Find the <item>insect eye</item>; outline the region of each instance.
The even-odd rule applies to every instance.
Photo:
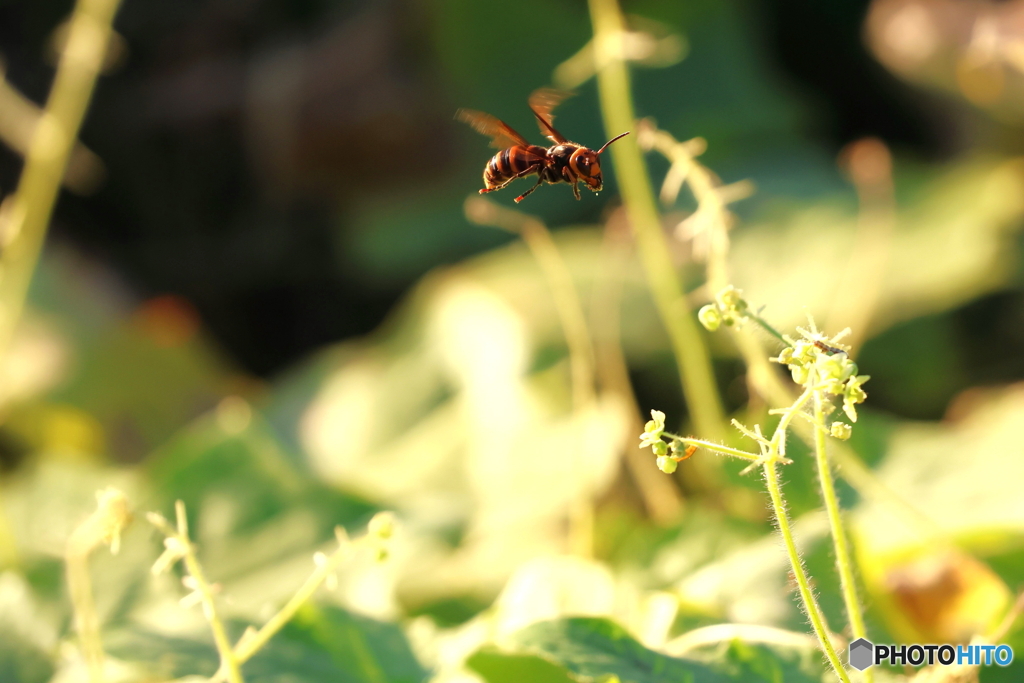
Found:
[[[590,160],[586,157],[581,157],[578,162],[579,166],[583,167],[584,168],[588,168],[591,164]]]

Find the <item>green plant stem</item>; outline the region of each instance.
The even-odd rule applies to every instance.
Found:
[[[594,382],[594,351],[580,299],[568,267],[561,255],[547,227],[538,220],[528,219],[523,222],[520,233],[545,275],[548,282],[569,350],[575,411],[579,411],[593,402],[595,397]]]
[[[814,437],[817,466],[822,494],[829,520],[843,596],[853,638],[866,638],[866,628],[857,592],[852,562],[846,536],[827,452],[826,434],[824,428],[826,416],[824,406],[825,399],[820,390],[815,390],[814,395]],[[866,669],[863,676],[865,683],[873,683],[873,670]]]
[[[726,200],[721,191],[721,183],[709,169],[697,162],[692,148],[694,141],[680,143],[666,131],[655,130],[652,136],[652,146],[673,163],[665,182],[662,197],[663,201],[674,200],[684,180],[690,187],[699,205],[695,217],[701,214],[706,215],[713,226],[707,231],[707,287],[713,295],[729,285],[727,256],[729,245],[728,231],[730,222]],[[706,143],[700,139],[700,151],[704,149]]]
[[[3,79],[0,66],[0,141],[13,151],[23,156],[29,155],[32,134],[42,116],[42,109],[10,84]],[[65,187],[76,194],[86,195],[95,190],[104,173],[103,163],[98,156],[78,141],[69,155],[68,165],[63,181]]]
[[[65,557],[67,581],[82,652],[87,665],[90,683],[99,683],[104,680],[103,672],[105,656],[102,644],[99,617],[96,609],[88,561],[92,552],[102,544],[110,544],[115,553],[121,530],[130,522],[131,516],[127,498],[117,489],[107,489],[99,494],[97,510],[71,532],[68,540]]]
[[[71,540],[65,559],[67,582],[75,619],[75,626],[78,633],[81,651],[86,662],[90,683],[99,683],[104,680],[103,671],[105,656],[102,644],[99,619],[96,609],[88,561],[91,550],[77,551],[70,548],[75,543]]]
[[[519,233],[541,268],[550,289],[569,351],[573,398],[573,408],[578,416],[594,405],[596,400],[594,377],[594,350],[582,305],[569,268],[558,249],[547,226],[538,220],[526,216],[520,226]],[[593,492],[583,491],[569,506],[568,543],[571,553],[584,557],[592,557],[594,552],[595,514]],[[580,447],[565,455],[575,459],[574,467],[586,467],[586,455]]]
[[[671,185],[663,199],[673,201],[683,181],[689,185],[698,203],[698,211],[709,214],[710,227],[706,283],[709,295],[714,296],[731,283],[728,272],[729,228],[730,217],[720,183],[710,170],[698,162],[692,148],[694,141],[680,142],[664,130],[654,130],[649,137],[651,148],[660,153],[672,164],[669,173],[679,179],[675,184],[666,179],[666,186]],[[768,322],[755,313],[747,313],[748,317],[759,325],[769,334],[787,346],[791,343]]]
[[[229,683],[244,683],[240,670],[240,662],[234,654],[223,623],[216,610],[213,590],[204,575],[195,553],[195,549],[189,538],[187,518],[183,501],[178,500],[175,505],[177,520],[177,534],[178,540],[186,550],[183,559],[187,570],[195,582],[194,589],[199,592],[203,605],[204,613],[210,624],[214,639],[221,661],[221,669],[226,672]]]
[[[635,235],[639,254],[658,312],[669,334],[688,408],[696,430],[709,438],[720,439],[725,437],[723,412],[706,345],[688,306],[664,236],[648,172],[635,136],[627,136],[610,149],[626,212]],[[623,58],[622,37],[626,26],[616,0],[588,0],[594,31],[595,58],[597,62],[597,77],[603,117],[608,135],[614,135],[634,128],[635,122],[628,69]]]
[[[223,623],[214,607],[214,596],[210,585],[207,581],[193,551],[189,551],[183,559],[189,573],[196,582],[196,588],[201,594],[204,610],[210,623],[214,639],[221,661],[221,667],[227,671],[227,678],[230,683],[243,683],[243,679],[240,669],[240,662],[234,654]]]
[[[782,416],[768,445],[767,458],[763,465],[766,485],[772,502],[773,511],[788,554],[792,570],[798,586],[800,595],[813,629],[825,654],[841,681],[849,683],[849,677],[842,665],[831,641],[826,623],[811,589],[793,536],[778,477],[777,464],[779,457],[785,455],[785,436],[791,423],[807,402],[814,397],[813,389],[806,389],[786,411]]]
[[[779,332],[770,324],[757,314],[750,313],[748,314],[749,318],[759,325],[763,330],[786,346],[791,346],[791,343]]]
[[[656,523],[667,524],[676,521],[685,509],[685,500],[680,490],[670,478],[651,466],[650,453],[641,448],[633,436],[643,431],[644,421],[631,382],[621,340],[621,316],[623,279],[633,251],[631,234],[620,228],[618,222],[613,221],[605,226],[601,265],[591,293],[591,315],[595,346],[595,366],[597,381],[603,392],[618,396],[625,404],[630,420],[624,457],[626,465],[649,514]]]
[[[785,455],[785,436],[791,423],[803,408],[806,403],[811,400],[813,393],[811,389],[807,389],[798,397],[782,416],[773,435],[772,441],[772,445],[780,455]]]
[[[0,207],[0,357],[4,357],[23,308],[26,294],[36,266],[57,193],[106,52],[112,21],[120,0],[79,0],[69,23],[67,42],[61,56],[49,98],[28,142],[24,166],[16,190]],[[18,559],[13,536],[5,516],[0,510],[0,562],[13,565]]]
[[[345,542],[322,564],[318,566],[306,581],[287,603],[257,631],[242,638],[234,649],[234,659],[240,663],[246,662],[292,619],[297,612],[312,596],[329,575],[335,572],[344,561],[351,557],[357,546],[354,542]],[[211,681],[223,680],[222,673],[218,672]]]
[[[664,432],[664,436],[688,445],[694,445],[707,450],[748,460],[755,461],[760,459],[759,455],[713,442],[689,437],[685,437],[667,432]]]
[[[923,538],[945,543],[945,534],[933,521],[878,478],[846,444],[833,443],[832,456],[839,468],[840,475],[864,500],[874,500],[884,504]],[[754,390],[770,405],[779,406],[789,405],[794,400],[791,389],[780,379],[778,368],[768,361],[760,342],[753,334],[745,334],[740,331],[733,336],[747,366]],[[803,441],[813,448],[813,426],[798,421],[794,426],[794,430]]]
[[[800,595],[813,629],[821,647],[840,680],[844,683],[851,683],[848,674],[843,667],[830,638],[827,626],[815,599],[802,564],[792,533],[790,523],[783,500],[776,463],[772,458],[763,465],[766,485],[771,499],[774,514],[788,554],[792,570],[797,583]]]
[[[59,188],[107,51],[112,22],[120,0],[79,0],[69,23],[66,45],[62,53],[48,101],[34,129],[18,185],[3,212],[3,238],[7,241],[0,262],[0,357],[5,352],[24,305],[25,297],[38,260]]]

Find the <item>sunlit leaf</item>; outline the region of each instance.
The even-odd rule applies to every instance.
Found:
[[[508,670],[530,671],[553,683],[566,680],[583,683],[605,680],[614,675],[623,683],[651,683],[668,680],[698,683],[715,683],[733,681],[748,683],[773,683],[777,681],[819,683],[827,677],[824,664],[813,640],[793,634],[789,642],[745,641],[738,637],[715,643],[709,647],[695,648],[685,657],[672,657],[644,647],[613,622],[603,619],[576,618],[559,621],[539,623],[525,629],[512,638],[509,647],[511,655],[484,650],[469,660],[469,664],[490,683],[509,681]]]
[[[253,683],[319,683],[323,681],[343,681],[347,683],[419,683],[427,678],[427,672],[415,659],[399,626],[360,617],[336,608],[307,606],[242,668],[246,681]],[[136,627],[114,632],[107,639],[109,652],[120,659],[147,666],[154,675],[169,677],[193,675],[210,676],[218,667],[218,656],[209,633],[186,637],[162,635]],[[237,635],[244,629],[242,624],[232,624],[231,631]]]

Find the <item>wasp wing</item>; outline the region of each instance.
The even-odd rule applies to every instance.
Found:
[[[537,90],[530,96],[529,105],[536,117],[542,134],[555,143],[560,144],[569,141],[552,126],[554,116],[552,112],[562,101],[573,94],[567,91],[548,88],[542,88]]]
[[[529,146],[529,142],[504,122],[491,115],[477,111],[465,109],[459,109],[456,114],[457,119],[468,124],[478,132],[492,138],[492,146],[499,149],[505,149],[515,146]]]

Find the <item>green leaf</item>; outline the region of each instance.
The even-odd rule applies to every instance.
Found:
[[[539,656],[531,655],[506,654],[495,650],[483,649],[472,655],[466,663],[469,668],[477,673],[489,683],[521,683],[526,680],[532,683],[573,683],[576,679],[570,676],[567,671],[558,665]]]
[[[664,681],[695,683],[743,682],[750,683],[818,683],[826,678],[827,674],[822,658],[812,640],[795,633],[785,640],[744,640],[738,637],[710,642],[687,652],[687,657],[673,657],[648,649],[635,640],[621,627],[608,619],[577,618],[538,623],[514,635],[512,642],[513,655],[502,655],[489,650],[481,650],[469,660],[469,665],[490,683],[513,683],[512,671],[524,673],[518,680],[536,680],[553,683],[567,680],[582,683],[616,677],[623,683],[652,683]]]
[[[251,659],[241,667],[247,683],[319,683],[325,681],[344,683],[418,683],[427,679],[428,673],[414,657],[403,632],[398,626],[355,615],[335,607],[307,606]],[[106,643],[108,652],[124,660],[143,664],[155,676],[176,678],[191,675],[212,675],[218,667],[218,657],[208,634],[197,634],[195,638],[172,637],[143,630],[136,626],[107,635]],[[235,622],[230,629],[236,638],[247,625]]]
[[[308,554],[333,537],[334,526],[359,527],[375,509],[363,500],[321,484],[291,461],[278,440],[257,415],[240,434],[225,433],[213,418],[197,420],[146,463],[146,473],[162,502],[157,509],[173,520],[173,501],[180,498],[186,505],[192,536],[202,548],[201,561],[218,582],[265,569],[300,554]]]
[[[219,659],[211,637],[208,633],[194,637],[176,636],[153,632],[137,625],[129,625],[124,628],[105,632],[103,636],[104,649],[108,655],[128,663],[137,664],[150,673],[152,678],[179,678],[191,675],[213,676],[218,667]]]
[[[41,616],[28,584],[22,577],[13,572],[0,573],[0,681],[7,683],[44,683],[53,677],[54,669],[50,655],[56,644],[56,629]]]
[[[273,647],[268,647],[254,658],[247,668],[252,674],[246,680],[277,680],[270,675],[273,671],[284,673],[303,670],[312,652],[331,665],[339,675],[329,678],[315,678],[310,680],[335,680],[374,683],[413,683],[425,680],[428,673],[415,658],[400,627],[395,624],[386,623],[355,615],[336,607],[307,605],[285,629],[272,641]],[[264,669],[268,672],[266,678],[262,678]],[[293,660],[291,655],[301,655]]]

